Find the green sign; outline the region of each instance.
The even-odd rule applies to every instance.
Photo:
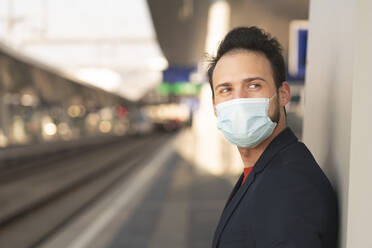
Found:
[[[170,83],[164,82],[158,87],[158,91],[160,94],[167,95],[171,94],[178,95],[194,95],[198,94],[201,88],[201,84],[194,84],[187,82],[182,82]]]

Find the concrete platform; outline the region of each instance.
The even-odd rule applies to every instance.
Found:
[[[167,144],[148,164],[137,170],[130,179],[123,183],[83,215],[78,218],[55,237],[42,244],[41,248],[51,247],[56,248],[62,247],[67,248],[120,248],[124,247],[137,248],[153,247],[170,248],[210,247],[212,239],[218,220],[228,196],[238,175],[230,174],[217,176],[203,169],[180,152],[179,146],[190,145],[190,132],[186,131]]]
[[[212,238],[220,213],[229,194],[231,185],[228,181],[208,175],[198,173],[188,162],[184,160],[177,154],[173,154],[160,177],[155,180],[151,189],[127,221],[122,225],[112,241],[108,244],[107,248],[128,247],[150,247],[154,248],[177,247],[210,247]]]

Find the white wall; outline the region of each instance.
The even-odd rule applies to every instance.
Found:
[[[370,129],[372,125],[372,98],[368,96],[372,91],[372,81],[368,81],[370,64],[369,60],[372,56],[372,50],[369,46],[372,42],[371,13],[372,1],[366,0],[332,0],[328,1],[312,0],[310,4],[310,18],[307,70],[305,92],[305,106],[303,139],[313,153],[315,157],[332,182],[338,193],[341,211],[340,247],[356,248],[372,247],[369,226],[372,222],[371,214],[372,204],[372,168],[372,133]]]
[[[352,94],[351,144],[350,161],[349,187],[348,218],[347,247],[372,247],[371,229],[372,219],[372,126],[372,86],[371,73],[372,65],[371,61],[372,55],[372,29],[371,25],[372,21],[372,1],[368,0],[359,0],[356,4],[355,18],[356,22],[354,36],[355,34],[354,55],[354,70]]]

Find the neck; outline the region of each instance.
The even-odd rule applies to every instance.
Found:
[[[252,148],[248,148],[238,147],[239,152],[241,156],[245,168],[247,168],[255,165],[257,161],[267,147],[276,136],[286,128],[286,125],[285,120],[280,120],[278,124],[271,135],[257,146]]]

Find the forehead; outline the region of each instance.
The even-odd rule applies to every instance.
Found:
[[[222,56],[217,63],[215,67],[213,73],[212,78],[213,86],[219,83],[228,82],[240,81],[246,78],[251,77],[261,77],[270,83],[274,84],[273,74],[271,65],[269,61],[263,53],[251,51],[241,50],[236,50],[238,51],[233,51]]]

